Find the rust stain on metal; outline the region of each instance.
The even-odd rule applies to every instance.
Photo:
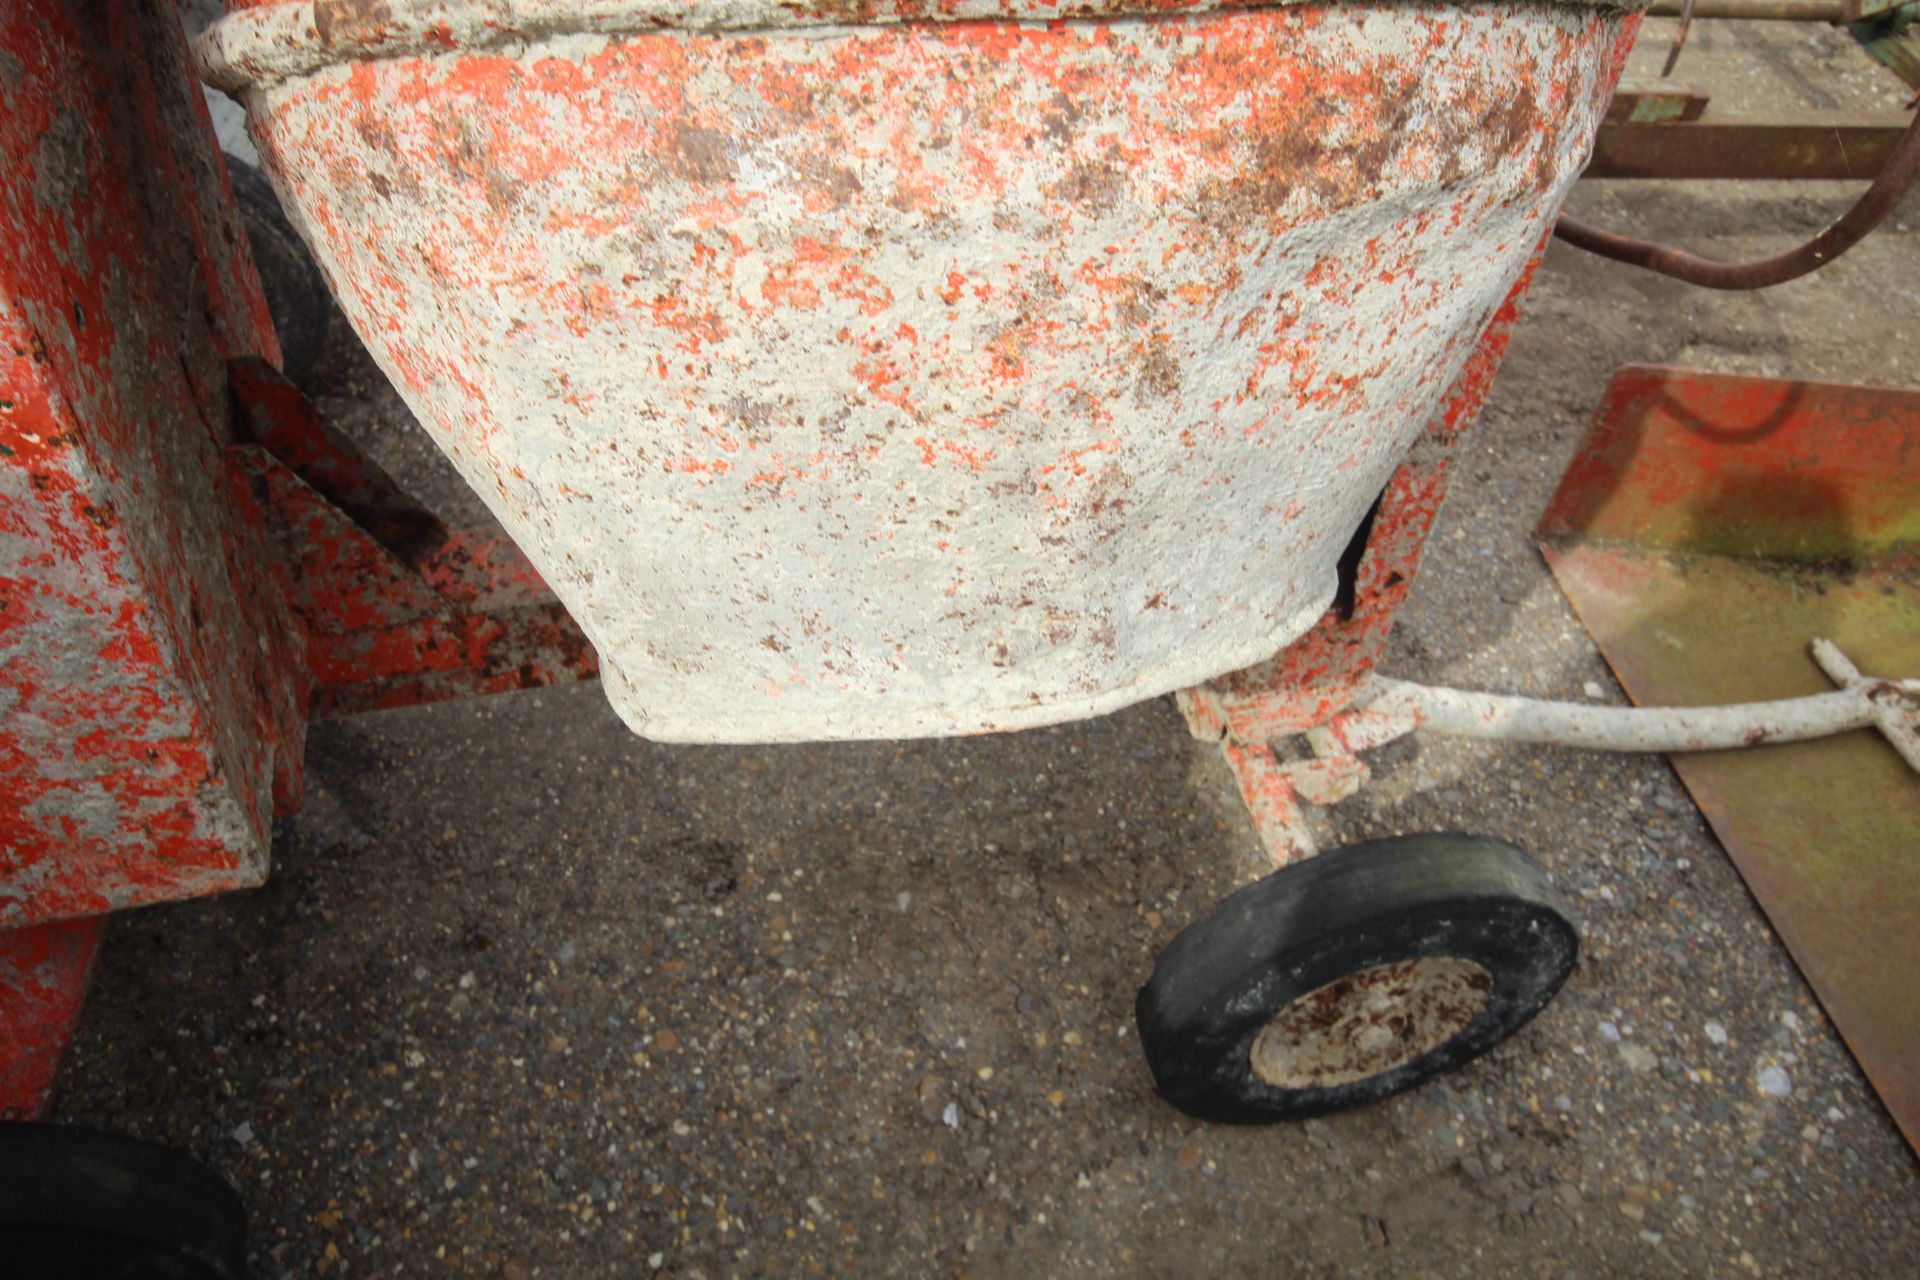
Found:
[[[1377,1076],[1420,1058],[1463,1032],[1482,1012],[1493,989],[1493,976],[1479,964],[1461,957],[1433,956],[1372,966],[1329,983],[1287,1005],[1260,1031],[1249,1052],[1254,1075],[1278,1089],[1330,1088]]]
[[[1196,736],[1210,740],[1227,738],[1242,744],[1262,744],[1333,722],[1364,688],[1418,570],[1425,543],[1441,508],[1454,446],[1477,417],[1502,362],[1545,241],[1544,235],[1532,258],[1481,333],[1474,350],[1422,434],[1383,491],[1355,575],[1350,609],[1323,615],[1312,629],[1269,659],[1180,692],[1180,706]],[[1269,848],[1283,847],[1293,828],[1291,820],[1270,827],[1261,819],[1273,806],[1257,804],[1252,811]],[[1257,785],[1242,776],[1243,791]]]
[[[1528,260],[1586,154],[1624,40],[1619,12],[1573,6],[1305,6],[1235,12],[1115,5],[1067,22],[898,20],[1060,15],[1042,6],[608,5],[586,18],[543,6],[390,5],[373,36],[306,35],[301,5],[260,6],[226,19],[201,50],[215,78],[243,90],[271,177],[341,292],[342,306],[429,430],[489,503],[599,650],[609,698],[637,732],[669,740],[785,740],[977,732],[1095,714],[1262,660],[1308,629],[1327,607],[1341,546],[1441,403]],[[431,12],[455,51],[416,53]]]
[[[1804,649],[1809,637],[1828,636],[1862,671],[1890,678],[1920,673],[1920,391],[1713,374],[1676,368],[1628,367],[1618,372],[1538,531],[1552,571],[1631,696],[1650,705],[1825,694],[1833,681]],[[1920,1147],[1920,938],[1912,928],[1920,903],[1912,856],[1920,847],[1920,789],[1899,754],[1869,729],[1822,741],[1674,758],[1679,774],[1911,1145]]]
[[[393,25],[395,17],[393,8],[383,0],[315,0],[313,7],[313,24],[321,41],[327,44],[367,44],[377,42],[383,33]]]

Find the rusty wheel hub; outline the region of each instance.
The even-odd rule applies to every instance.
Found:
[[[1377,965],[1332,981],[1285,1006],[1256,1037],[1249,1053],[1253,1073],[1269,1085],[1285,1089],[1329,1088],[1381,1075],[1432,1051],[1466,1029],[1482,1011],[1493,986],[1493,976],[1477,962],[1457,957],[1437,956]]]

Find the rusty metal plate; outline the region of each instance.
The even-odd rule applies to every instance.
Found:
[[[1549,565],[1630,695],[1643,704],[1698,704],[1818,693],[1832,687],[1806,652],[1812,637],[1829,636],[1870,675],[1911,677],[1920,669],[1920,393],[1629,366],[1616,376],[1583,451],[1571,466],[1538,532]],[[1871,730],[1822,741],[1674,757],[1674,766],[1911,1144],[1920,1149],[1920,895],[1920,782]]]
[[[1715,114],[1702,118],[1648,121],[1632,119],[1608,120],[1597,132],[1593,157],[1582,177],[1592,179],[1873,180],[1910,127],[1911,115],[1900,111],[1852,111],[1765,115]]]

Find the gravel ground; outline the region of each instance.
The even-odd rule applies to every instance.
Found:
[[[1168,699],[1059,729],[965,740],[769,749],[661,747],[633,738],[590,686],[351,718],[312,730],[309,804],[278,831],[273,881],[257,893],[130,914],[115,925],[56,1116],[191,1148],[236,1182],[253,1213],[259,1276],[1033,1275],[1812,1276],[1912,1274],[1920,1244],[1916,1164],[1664,761],[1417,740],[1377,752],[1375,785],[1325,818],[1332,839],[1436,828],[1485,830],[1535,852],[1581,916],[1586,953],[1563,995],[1517,1039],[1440,1083],[1361,1112],[1264,1131],[1198,1126],[1156,1099],[1134,1041],[1131,1001],[1159,946],[1257,868],[1257,844],[1217,755],[1189,738]],[[1637,359],[1862,382],[1912,380],[1920,319],[1920,205],[1910,199],[1893,227],[1821,276],[1759,296],[1719,297],[1553,249],[1392,648],[1395,674],[1500,690],[1621,699],[1527,537],[1614,367]],[[1682,68],[1729,105],[1889,106],[1894,83],[1833,33],[1701,23]],[[1849,196],[1848,188],[1587,184],[1573,208],[1603,223],[1747,256],[1813,230]],[[452,499],[384,384],[349,352],[333,359],[321,400],[426,492]],[[1666,29],[1652,23],[1635,70],[1656,66]]]

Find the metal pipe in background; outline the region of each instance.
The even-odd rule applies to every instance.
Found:
[[[1812,239],[1791,250],[1769,258],[1741,263],[1726,263],[1696,255],[1667,245],[1612,233],[1562,214],[1553,233],[1558,239],[1598,255],[1654,271],[1699,286],[1724,290],[1748,290],[1772,286],[1809,274],[1846,252],[1882,222],[1920,175],[1920,118],[1918,114],[1873,184],[1843,215]]]
[[[1694,0],[1692,15],[1695,19],[1740,19],[1770,21],[1824,22],[1836,25],[1860,19],[1862,6],[1843,0]],[[1686,8],[1685,0],[1657,0],[1646,9],[1647,16],[1677,18],[1682,16]]]

